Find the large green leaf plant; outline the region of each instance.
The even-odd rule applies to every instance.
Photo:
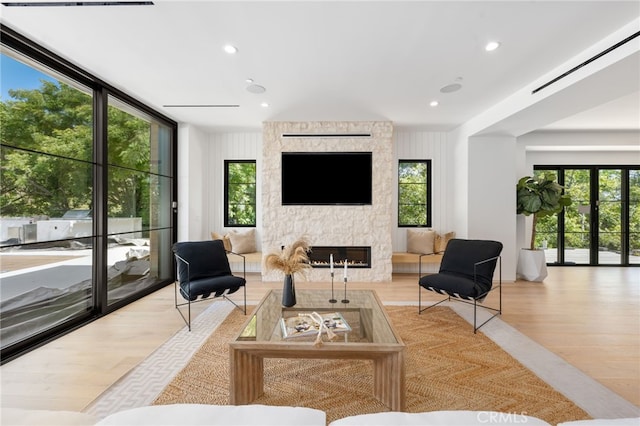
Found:
[[[558,184],[555,180],[555,176],[549,172],[537,177],[525,176],[518,181],[517,188],[517,214],[522,214],[526,216],[533,215],[533,220],[530,247],[531,251],[535,249],[536,224],[538,217],[542,217],[556,214],[562,211],[564,207],[569,206],[572,202],[571,197],[563,192],[564,187]]]

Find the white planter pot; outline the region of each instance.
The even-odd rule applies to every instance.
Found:
[[[529,281],[542,282],[547,276],[547,271],[545,254],[544,250],[539,250],[521,249],[518,260],[517,269],[517,274],[519,278]]]

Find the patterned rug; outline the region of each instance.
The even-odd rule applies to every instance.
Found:
[[[534,416],[553,424],[565,421],[591,418],[587,413],[524,366],[481,332],[474,335],[470,325],[456,313],[447,307],[437,307],[418,317],[415,307],[386,306],[388,313],[406,345],[406,411],[411,412],[442,410],[490,410]],[[387,411],[386,407],[372,396],[372,366],[370,361],[338,360],[300,360],[266,359],[265,364],[265,394],[254,403],[270,405],[296,405],[320,409],[326,412],[328,422],[351,415]],[[234,310],[195,354],[186,366],[159,395],[153,404],[191,403],[228,404],[229,362],[227,343],[238,331],[246,317]]]

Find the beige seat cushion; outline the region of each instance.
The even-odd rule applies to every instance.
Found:
[[[211,238],[214,240],[221,240],[223,241],[223,245],[226,251],[232,251],[232,246],[230,238],[226,235],[224,236],[215,232],[211,232]]]
[[[451,239],[455,238],[455,232],[448,232],[448,233],[441,235],[442,234],[437,234],[435,240],[435,244],[434,249],[435,253],[443,253],[446,249],[448,243]]]
[[[257,251],[255,233],[255,229],[250,229],[245,231],[240,231],[232,230],[228,235],[231,242],[231,250],[236,253],[242,254],[243,253],[252,253]]]
[[[407,229],[407,252],[421,254],[434,254],[434,248],[436,232],[430,229]]]

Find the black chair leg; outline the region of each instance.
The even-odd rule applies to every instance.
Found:
[[[243,299],[243,303],[244,303],[243,307],[242,307],[235,302],[226,295],[227,294],[223,295],[223,298],[230,302],[232,304],[246,315],[246,283],[244,287],[243,285],[243,294],[244,292]]]

